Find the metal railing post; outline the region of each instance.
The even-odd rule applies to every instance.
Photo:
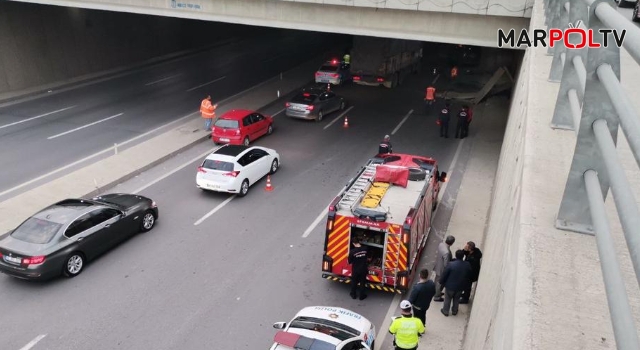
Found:
[[[601,153],[595,138],[592,126],[596,119],[606,119],[612,139],[615,143],[617,139],[618,117],[611,100],[604,86],[597,76],[596,69],[603,64],[610,64],[619,79],[620,49],[614,45],[603,46],[604,38],[598,31],[606,26],[593,13],[599,2],[611,0],[596,0],[589,10],[589,20],[588,27],[594,31],[593,42],[600,43],[601,47],[588,49],[586,68],[586,83],[581,118],[573,160],[555,225],[558,229],[590,234],[594,233],[590,214],[589,203],[585,187],[583,175],[587,170],[595,170],[599,173],[602,196],[606,199],[609,188],[609,179]]]
[[[563,63],[560,59],[560,55],[567,52],[566,47],[561,43],[556,43],[553,48],[549,44],[548,49],[548,54],[552,54],[554,57],[551,68],[548,80],[552,82],[559,82],[562,77]],[[562,0],[562,4],[559,9],[559,14],[557,14],[556,20],[553,27],[558,28],[564,30],[568,28],[569,20],[569,12],[570,6],[568,0]]]
[[[564,3],[568,0],[556,0],[556,1],[549,15],[550,17],[550,23],[547,29],[552,28],[559,28],[561,25],[560,17],[566,12],[564,8]],[[547,55],[554,55],[555,49],[549,46],[547,51]],[[555,46],[556,49],[559,46]]]
[[[601,185],[598,180],[598,174],[593,170],[588,170],[584,175],[584,180],[587,192],[590,210],[596,233],[597,245],[604,282],[617,348],[627,350],[640,349],[636,327],[621,271],[606,215],[604,200],[599,190]]]
[[[566,57],[563,71],[561,74],[562,79],[551,124],[551,127],[555,129],[578,130],[580,125],[574,123],[574,115],[581,115],[581,107],[584,95],[586,76],[584,64],[587,58],[588,48],[585,46],[584,48],[566,50]],[[584,0],[570,0],[569,22],[575,25],[579,22],[588,23],[588,8]],[[570,44],[577,44],[581,41],[578,36],[573,35],[569,37]],[[570,96],[578,96],[578,104],[579,109],[575,109],[576,101],[570,101]],[[569,94],[574,89],[575,93]]]

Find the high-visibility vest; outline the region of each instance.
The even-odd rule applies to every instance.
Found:
[[[454,78],[457,76],[458,72],[458,71],[457,67],[453,67],[451,71],[451,77]]]
[[[395,334],[395,342],[396,346],[405,349],[413,349],[418,345],[419,339],[418,333],[419,334],[425,333],[425,328],[421,320],[415,317],[398,317],[392,322],[389,329],[390,333]]]
[[[201,103],[200,111],[202,115],[203,118],[213,118],[215,115],[215,109],[212,104],[208,99],[204,99]]]
[[[343,58],[344,63],[346,64],[350,64],[350,56],[349,54],[345,54]]]
[[[436,89],[435,88],[430,86],[426,90],[426,100],[434,100],[435,94]]]

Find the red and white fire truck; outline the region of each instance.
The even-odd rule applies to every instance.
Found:
[[[371,159],[361,168],[329,206],[322,269],[323,278],[347,283],[351,282],[351,266],[348,262],[348,255],[352,246],[351,241],[355,236],[359,237],[362,245],[367,246],[369,266],[367,279],[369,288],[391,292],[402,293],[408,291],[431,227],[432,217],[438,202],[440,183],[446,181],[446,172],[439,172],[436,160],[428,157],[404,154],[383,154]]]

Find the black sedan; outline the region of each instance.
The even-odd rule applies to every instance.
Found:
[[[47,207],[29,218],[0,240],[0,272],[19,278],[30,279],[49,279],[63,274],[68,277],[74,277],[81,273],[87,261],[93,259],[134,234],[151,230],[154,226],[159,214],[156,203],[150,199],[142,196],[129,194],[108,194],[91,199],[67,199]]]

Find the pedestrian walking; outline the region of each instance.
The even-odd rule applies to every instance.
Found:
[[[348,258],[348,263],[352,265],[352,282],[350,296],[355,300],[357,296],[356,292],[359,285],[360,293],[360,300],[364,300],[367,296],[366,291],[366,279],[368,271],[367,248],[361,245],[359,237],[354,236],[352,240],[353,248],[350,250]]]
[[[213,120],[215,117],[215,111],[218,105],[217,104],[213,105],[211,102],[211,96],[207,96],[201,103],[200,110],[202,116],[205,120],[204,129],[207,131],[211,131],[212,127]]]
[[[414,286],[408,300],[413,305],[413,312],[414,316],[421,320],[424,325],[426,325],[426,313],[435,294],[436,293],[434,281],[429,279],[429,269],[422,269],[419,274],[420,278],[419,282]]]
[[[392,146],[390,140],[390,136],[386,134],[383,140],[379,145],[378,155],[379,154],[388,154],[392,153]]]
[[[445,291],[445,299],[441,313],[446,316],[449,316],[449,311],[453,315],[457,315],[460,298],[462,292],[466,287],[471,275],[471,266],[469,262],[463,260],[464,256],[464,250],[457,250],[455,254],[456,259],[450,262],[447,266],[440,280],[440,284],[444,285]]]
[[[448,235],[443,243],[441,241],[437,248],[436,262],[434,267],[434,271],[436,275],[435,284],[436,282],[436,288],[434,301],[440,302],[444,300],[442,297],[443,293],[442,294],[443,285],[439,282],[444,272],[446,267],[452,258],[452,254],[450,248],[455,242],[455,237]]]
[[[407,300],[403,300],[400,304],[402,316],[394,319],[389,328],[389,332],[394,335],[393,345],[395,350],[414,350],[418,348],[419,338],[425,331],[425,326],[420,320],[412,315],[412,304]]]
[[[440,125],[440,137],[443,137],[448,138],[448,134],[450,117],[450,103],[446,101],[445,106],[441,111],[437,124]]]
[[[463,106],[458,114],[457,122],[456,127],[455,138],[459,138],[462,139],[466,136],[464,132],[467,125],[468,119],[467,121],[468,117],[467,107]]]
[[[480,249],[476,247],[475,243],[472,241],[468,241],[464,248],[465,261],[469,262],[471,266],[472,271],[470,280],[462,294],[460,300],[460,304],[468,304],[472,288],[473,283],[477,282],[479,276],[481,264],[482,253]]]

